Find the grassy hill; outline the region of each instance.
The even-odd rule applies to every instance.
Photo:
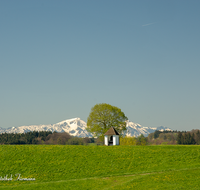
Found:
[[[44,145],[0,145],[0,178],[6,175],[13,175],[13,181],[0,181],[0,189],[49,189],[122,189],[196,189],[200,189],[200,157],[200,146],[111,146],[113,147],[100,146]],[[17,173],[20,173],[22,178],[35,178],[35,181],[15,181]]]

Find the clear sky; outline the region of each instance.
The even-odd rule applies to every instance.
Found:
[[[78,117],[86,121],[92,107],[98,103],[107,103],[120,108],[131,121],[149,127],[165,126],[177,130],[183,130],[200,129],[200,87],[200,0],[124,0],[101,0],[97,1],[91,0],[58,0],[34,0],[30,1],[24,0],[0,0],[0,127],[5,128],[16,126],[38,124],[53,124],[68,119]]]

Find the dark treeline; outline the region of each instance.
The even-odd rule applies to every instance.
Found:
[[[181,131],[183,132],[177,131],[160,131],[156,130],[155,132],[149,134],[148,137],[144,137],[144,135],[141,135],[137,137],[121,137],[120,140],[120,144],[123,145],[175,145],[179,144],[186,145],[200,145],[200,130],[194,130],[186,132],[187,131]]]
[[[147,140],[148,144],[156,144],[154,145],[163,144],[176,144],[191,145],[195,145],[193,144],[199,145],[200,143],[200,131],[198,130],[194,130],[190,131],[187,131],[189,132],[183,131],[155,131],[155,132],[148,135]]]
[[[74,137],[69,134],[70,133],[63,132],[65,133],[60,133],[48,131],[43,131],[37,132],[39,131],[32,131],[34,132],[20,133],[4,133],[0,134],[0,144],[11,144],[9,145],[16,144],[58,144],[63,145],[67,144],[72,145],[81,145],[90,143],[94,143],[94,138],[90,138],[86,137],[84,138]]]
[[[60,133],[48,131],[32,131],[34,132],[20,133],[4,133],[0,134],[0,144],[11,144],[9,145],[16,144],[49,144],[72,145],[86,145],[90,143],[95,143],[101,145],[103,145],[103,141],[101,139],[97,139],[86,137],[84,138],[71,136],[69,133],[63,132],[65,133]],[[181,144],[186,145],[200,145],[200,130],[185,131],[179,132],[181,131],[158,131],[158,130],[153,133],[150,133],[147,138],[142,135],[136,138],[137,137],[121,137],[120,140],[120,144],[123,145],[162,145],[166,144],[171,145]]]
[[[52,132],[47,131],[43,131],[37,132],[39,131],[32,131],[34,132],[20,133],[4,133],[0,134],[0,144],[36,144],[40,141],[45,141],[46,137],[50,134],[52,134]]]

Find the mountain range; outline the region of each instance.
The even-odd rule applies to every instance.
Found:
[[[55,124],[41,125],[34,125],[15,127],[8,128],[6,129],[0,128],[0,134],[3,133],[24,133],[32,131],[48,131],[55,132],[53,131],[60,132],[66,132],[73,136],[82,137],[92,137],[92,134],[87,131],[86,128],[87,125],[85,121],[84,121],[79,118],[75,118],[71,119],[65,120]],[[127,121],[127,130],[124,134],[127,136],[134,136],[136,137],[142,134],[147,137],[149,133],[153,133],[156,130],[164,131],[165,130],[171,131],[171,129],[163,126],[157,127],[151,128],[153,127],[146,127],[139,125],[141,124],[130,122],[132,121]]]

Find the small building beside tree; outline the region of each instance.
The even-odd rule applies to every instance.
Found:
[[[106,146],[119,145],[119,133],[114,129],[116,128],[112,127],[104,134],[104,143]]]

